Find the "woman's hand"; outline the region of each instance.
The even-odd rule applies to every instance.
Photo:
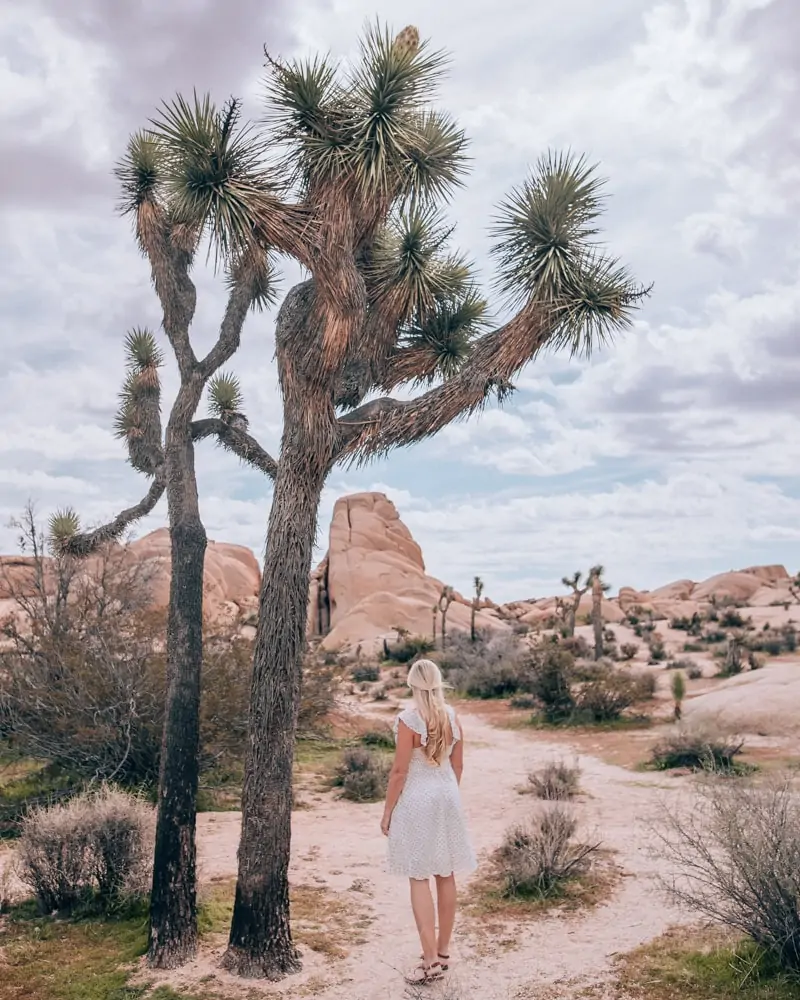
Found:
[[[380,827],[381,831],[384,836],[388,837],[389,833],[391,818],[390,816],[384,815],[381,821]]]

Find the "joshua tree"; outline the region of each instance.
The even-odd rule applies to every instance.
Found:
[[[572,602],[567,611],[566,623],[565,626],[567,635],[571,637],[574,636],[576,622],[576,618],[581,599],[588,590],[592,580],[587,576],[586,582],[581,587],[581,583],[583,575],[581,571],[577,571],[570,577],[565,576],[561,579],[564,586],[572,590],[573,594]]]
[[[479,576],[475,576],[474,581],[474,589],[475,593],[471,605],[471,640],[474,644],[477,638],[476,625],[476,614],[479,608],[481,598],[484,588],[484,584]]]
[[[433,647],[435,648],[436,644],[437,632],[437,617],[439,610],[438,604],[435,604],[432,608],[432,635]]]
[[[681,671],[677,671],[672,675],[671,686],[671,690],[674,706],[674,717],[675,721],[680,721],[682,717],[682,705],[686,691],[685,677]]]
[[[442,650],[446,648],[446,620],[448,611],[450,606],[454,600],[454,592],[452,587],[444,584],[439,599],[438,606],[441,616],[441,628]]]
[[[357,63],[342,73],[324,57],[286,63],[270,58],[265,141],[276,149],[275,177],[293,191],[295,209],[265,206],[264,217],[277,233],[263,232],[266,240],[295,256],[306,267],[308,278],[290,290],[277,315],[275,341],[283,414],[283,431],[269,522],[254,661],[237,890],[225,967],[241,974],[277,978],[300,966],[290,934],[288,884],[293,750],[309,589],[308,582],[320,494],[335,463],[363,463],[426,438],[512,392],[512,377],[548,347],[585,355],[627,324],[643,294],[617,260],[604,256],[594,241],[603,200],[594,168],[574,156],[548,154],[501,206],[494,230],[498,286],[514,310],[507,323],[490,330],[487,310],[466,259],[449,247],[451,229],[436,210],[460,182],[466,163],[466,139],[454,120],[429,105],[446,59],[422,44],[414,27],[394,38],[378,26],[367,31]],[[296,247],[288,247],[287,227],[294,220],[303,220]],[[419,395],[389,395],[402,386],[426,387]]]
[[[246,314],[270,301],[273,287],[272,248],[301,255],[303,210],[282,205],[260,161],[260,147],[240,124],[239,107],[235,100],[218,111],[208,99],[189,102],[179,98],[167,105],[149,131],[134,136],[116,173],[122,188],[122,211],[132,217],[138,246],[148,261],[162,312],[163,330],[176,361],[181,383],[162,431],[160,369],[164,358],[155,336],[148,330],[133,329],[126,337],[127,372],[121,393],[115,432],[126,444],[130,464],[151,481],[145,498],[95,530],[82,533],[76,513],[64,510],[51,520],[51,535],[61,550],[84,557],[151,512],[166,491],[171,541],[171,577],[167,632],[168,688],[159,786],[156,843],[151,901],[149,959],[156,967],[175,967],[194,955],[197,940],[195,820],[198,773],[198,723],[202,653],[203,579],[206,533],[200,517],[195,469],[195,442],[211,438],[274,479],[277,464],[248,433],[237,381],[220,371],[237,350]],[[204,239],[227,277],[229,296],[216,341],[205,357],[197,357],[190,335],[197,297],[191,274]],[[209,387],[212,417],[195,419],[204,391]]]
[[[601,659],[604,651],[604,635],[602,611],[602,602],[603,596],[611,587],[603,579],[604,569],[602,565],[596,565],[589,570],[588,579],[592,593],[592,607],[591,618],[593,627],[595,644],[594,655],[595,660]]]

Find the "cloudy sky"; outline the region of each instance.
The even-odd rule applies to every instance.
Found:
[[[586,365],[551,355],[525,370],[512,403],[357,473],[336,471],[329,480],[321,523],[321,547],[335,497],[366,488],[387,492],[424,549],[429,571],[462,589],[480,572],[495,600],[552,592],[562,574],[602,560],[612,584],[645,587],[761,562],[800,566],[800,140],[797,0],[469,0],[434,4],[427,0],[286,0],[128,0],[6,0],[0,9],[1,174],[0,181],[0,333],[4,355],[0,375],[0,552],[15,551],[15,534],[5,523],[33,498],[42,514],[69,503],[93,523],[142,496],[143,486],[111,432],[126,328],[160,322],[146,266],[135,250],[127,221],[116,216],[112,167],[130,133],[177,91],[208,90],[220,102],[235,93],[258,116],[263,42],[281,56],[324,50],[346,59],[365,20],[379,16],[398,30],[409,22],[454,56],[441,102],[459,116],[472,140],[473,174],[451,208],[461,246],[479,262],[487,289],[491,284],[488,227],[495,206],[545,149],[570,147],[600,162],[609,182],[608,243],[654,291],[630,334]],[[210,537],[262,549],[271,494],[264,479],[206,443],[198,460],[203,513]],[[274,451],[281,433],[270,316],[249,318],[235,368],[241,375],[253,431]],[[200,273],[196,343],[208,344],[223,307],[223,290],[211,273]],[[138,532],[164,524],[163,504]]]

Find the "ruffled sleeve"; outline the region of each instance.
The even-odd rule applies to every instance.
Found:
[[[399,723],[403,722],[406,727],[419,735],[423,746],[427,745],[428,739],[427,727],[417,711],[413,708],[407,708],[398,715],[395,720],[393,726],[394,737],[396,742],[398,737]]]
[[[447,711],[450,719],[452,734],[454,742],[457,742],[461,740],[461,735],[460,728],[457,721],[455,709],[451,706],[447,705]]]

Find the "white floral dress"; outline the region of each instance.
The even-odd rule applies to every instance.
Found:
[[[436,875],[443,876],[474,871],[477,865],[467,832],[458,783],[450,759],[454,745],[461,738],[454,710],[447,706],[454,742],[447,750],[447,755],[439,766],[429,763],[421,748],[414,749],[404,787],[391,818],[388,841],[388,867],[390,873],[422,880]],[[424,747],[427,743],[428,736],[425,722],[415,708],[408,708],[400,713],[394,724],[395,742],[400,721],[419,736]]]

